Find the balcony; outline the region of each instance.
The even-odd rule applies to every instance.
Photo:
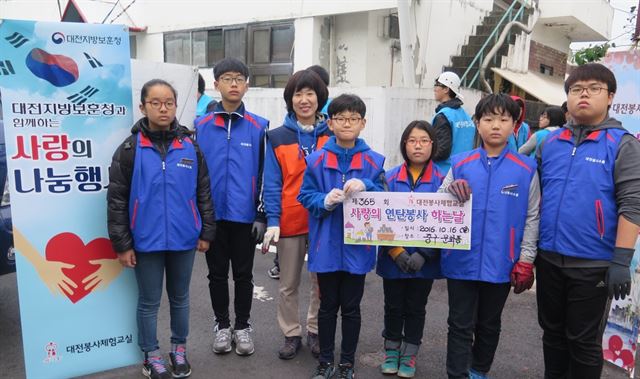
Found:
[[[538,0],[538,7],[540,11],[540,15],[537,21],[537,26],[543,26],[547,31],[564,35],[572,42],[582,42],[608,40],[611,38],[611,28],[613,21],[614,10],[607,0],[564,1],[552,0]]]

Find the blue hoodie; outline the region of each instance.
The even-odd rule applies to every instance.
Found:
[[[344,244],[343,208],[342,203],[330,212],[324,208],[324,198],[334,188],[342,189],[346,181],[353,178],[362,179],[367,191],[384,191],[384,157],[370,149],[363,139],[357,139],[354,148],[346,149],[337,145],[335,137],[331,136],[323,148],[307,156],[307,166],[298,199],[309,212],[309,241],[308,263],[309,271],[322,273],[344,271],[354,274],[365,274],[374,268],[376,256],[375,246],[349,245]]]

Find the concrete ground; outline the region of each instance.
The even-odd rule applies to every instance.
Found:
[[[284,361],[277,358],[277,352],[283,340],[276,321],[277,287],[278,282],[268,277],[265,272],[271,267],[273,254],[265,256],[257,253],[255,260],[254,276],[255,286],[252,319],[255,332],[256,353],[249,357],[239,357],[234,352],[221,356],[211,352],[213,320],[206,276],[207,270],[204,256],[199,255],[196,259],[191,287],[191,323],[188,347],[188,356],[193,368],[192,379],[205,378],[308,378],[317,364],[305,346],[294,360]],[[497,379],[543,378],[543,366],[541,340],[542,333],[537,323],[535,293],[529,291],[520,295],[511,294],[504,309],[501,339],[489,377]],[[357,355],[357,378],[385,378],[379,373],[378,366],[382,359],[382,339],[380,335],[383,321],[383,301],[382,280],[371,272],[367,277],[364,298],[362,302],[362,326]],[[447,327],[446,320],[448,310],[446,284],[443,280],[434,284],[427,307],[427,321],[422,347],[419,354],[417,378],[446,378],[445,364]],[[0,276],[0,339],[4,348],[0,358],[0,378],[21,378],[25,377],[15,274]],[[139,364],[92,375],[87,377],[98,379],[142,378]],[[165,296],[159,316],[159,337],[165,351],[169,345],[168,303]],[[625,374],[620,370],[606,363],[602,378],[626,378]],[[308,282],[303,275],[302,294],[308,294]],[[303,320],[307,310],[301,307],[300,313]],[[303,306],[307,305],[307,298],[302,295]],[[338,329],[337,345],[340,340]]]

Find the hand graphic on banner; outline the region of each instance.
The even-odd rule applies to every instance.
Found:
[[[88,291],[96,290],[96,291],[105,289],[111,282],[119,276],[123,268],[123,267],[117,259],[97,259],[95,260],[90,260],[89,263],[95,265],[100,265],[99,269],[82,280],[82,284],[84,284],[84,289]]]

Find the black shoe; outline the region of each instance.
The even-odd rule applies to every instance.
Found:
[[[301,341],[301,337],[297,336],[292,337],[285,337],[285,341],[283,347],[279,350],[278,355],[280,359],[288,360],[292,359],[296,356],[302,345]]]
[[[324,362],[320,362],[320,363],[317,367],[312,377],[312,379],[328,379],[332,377],[335,372],[335,366],[331,363]]]
[[[270,278],[278,280],[280,277],[280,269],[278,265],[275,265],[267,271],[267,273]]]
[[[178,346],[175,352],[170,353],[170,357],[172,369],[172,374],[173,378],[188,378],[191,374],[191,367],[187,359],[186,355],[186,351],[183,346]]]
[[[320,346],[319,341],[318,334],[310,332],[308,332],[307,337],[307,346],[309,347],[314,358],[318,359],[320,355]]]
[[[150,379],[170,379],[171,375],[167,369],[164,359],[160,356],[151,356],[144,360],[142,372],[144,376]]]
[[[355,374],[354,369],[352,364],[348,363],[341,363],[343,364],[339,364],[337,378],[340,379],[353,379],[355,378]]]

